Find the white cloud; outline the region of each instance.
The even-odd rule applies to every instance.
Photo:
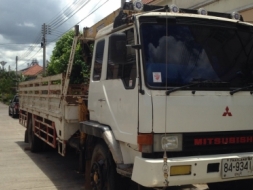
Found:
[[[2,35],[0,33],[0,44],[10,43],[11,41],[7,39]]]
[[[17,26],[26,27],[35,27],[35,24],[26,22],[22,23],[17,24]]]
[[[18,69],[26,68],[28,62],[36,58],[39,62],[41,66],[43,57],[42,50],[38,51],[40,47],[41,37],[41,27],[43,23],[48,24],[58,16],[62,19],[70,16],[62,14],[65,9],[71,6],[72,3],[78,0],[66,0],[62,1],[44,0],[33,0],[24,2],[19,0],[0,0],[1,4],[0,9],[1,17],[6,18],[1,20],[1,25],[6,27],[0,27],[0,52],[1,61],[6,61],[7,63],[5,68],[11,67],[11,69],[16,68],[15,57],[19,56]],[[85,17],[88,17],[80,24],[80,31],[84,27],[90,26],[112,12],[120,7],[121,0],[92,0],[71,18],[67,20],[59,27],[55,29],[55,33],[51,35],[47,35],[47,41],[53,43],[48,43],[46,50],[46,59],[49,60],[53,50],[56,39],[58,39],[60,35],[64,33]],[[101,5],[106,2],[103,6],[89,16],[87,15],[90,13],[100,5]],[[26,56],[21,59],[25,54]]]

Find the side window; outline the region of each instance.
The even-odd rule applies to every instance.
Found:
[[[99,81],[101,77],[102,67],[103,58],[104,52],[104,48],[105,42],[106,41],[102,40],[98,42],[96,46],[95,58],[93,72],[93,80],[95,81]]]
[[[134,88],[136,79],[136,55],[135,50],[130,46],[126,46],[129,45],[133,45],[134,43],[134,33],[133,29],[130,29],[126,31],[121,33],[113,34],[110,36],[109,43],[108,61],[107,70],[107,75],[106,80],[113,79],[122,79],[125,88]]]

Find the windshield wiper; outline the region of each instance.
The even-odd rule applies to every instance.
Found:
[[[188,84],[188,85],[177,87],[171,89],[166,91],[166,95],[170,95],[170,93],[180,90],[185,89],[189,87],[190,87],[200,84],[207,82],[207,80],[203,81],[201,81]]]
[[[235,93],[245,89],[252,88],[253,86],[253,84],[250,84],[252,85],[241,87],[242,88],[238,88],[229,92],[231,93],[229,94],[233,95]]]
[[[166,91],[166,95],[170,95],[169,94],[178,90],[186,89],[186,88],[194,86],[201,84],[227,84],[227,82],[217,81],[208,80],[198,79],[194,79],[192,83],[189,84],[184,86],[176,87]],[[195,90],[193,90],[192,93],[195,94]]]

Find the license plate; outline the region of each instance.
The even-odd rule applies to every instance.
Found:
[[[253,157],[243,157],[241,158],[235,158],[223,159],[221,168],[222,170],[221,172],[222,178],[230,178],[248,176],[253,175]]]

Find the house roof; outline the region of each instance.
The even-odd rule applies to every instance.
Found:
[[[34,65],[30,67],[26,70],[22,72],[23,75],[28,76],[35,76],[39,74],[43,71],[43,67],[39,66],[41,65],[35,64]]]

